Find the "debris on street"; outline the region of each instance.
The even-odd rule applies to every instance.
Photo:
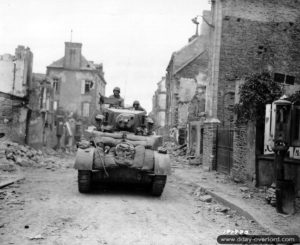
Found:
[[[11,142],[7,142],[5,145],[5,156],[9,163],[14,163],[20,166],[25,167],[33,166],[37,165],[42,161],[43,155],[42,151],[33,149],[29,146],[25,145],[21,145],[17,143]]]
[[[7,172],[13,172],[17,171],[21,167],[46,167],[44,168],[52,169],[64,166],[67,167],[72,167],[65,165],[63,160],[67,157],[71,157],[73,156],[65,153],[59,152],[49,148],[44,148],[41,150],[37,150],[27,145],[22,145],[14,142],[8,141],[4,142],[0,142],[0,157],[1,161],[0,166],[0,171]]]
[[[198,200],[202,201],[203,202],[211,202],[212,201],[212,197],[209,195],[202,195],[204,196],[200,196]]]

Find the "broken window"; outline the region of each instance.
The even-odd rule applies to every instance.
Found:
[[[89,113],[90,105],[88,102],[84,102],[82,105],[82,116],[85,117],[89,117]]]
[[[291,85],[294,85],[295,79],[295,77],[293,76],[277,73],[275,73],[274,76],[274,81],[280,83]]]
[[[94,86],[94,82],[91,80],[82,80],[81,94],[85,94],[90,93]]]

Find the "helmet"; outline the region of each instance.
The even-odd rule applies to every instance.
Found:
[[[119,87],[116,87],[112,90],[115,91],[119,91],[120,93],[120,88]]]
[[[133,105],[139,105],[140,104],[139,101],[135,100],[133,103]]]
[[[104,116],[99,114],[98,114],[95,116],[95,120],[98,121],[103,121],[104,120]]]

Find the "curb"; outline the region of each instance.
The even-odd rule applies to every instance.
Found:
[[[271,235],[279,235],[277,231],[272,230],[264,224],[263,224],[259,221],[247,211],[244,209],[243,209],[232,202],[229,201],[225,198],[220,195],[208,190],[207,189],[202,187],[205,191],[213,197],[219,202],[228,207],[236,211],[237,211],[238,214],[243,216],[250,220],[252,220],[254,221],[265,230],[271,233]]]
[[[280,235],[279,231],[272,229],[265,224],[264,224],[261,222],[247,211],[234,203],[235,202],[230,201],[225,197],[215,192],[210,190],[206,187],[194,182],[190,181],[190,182],[193,186],[201,188],[207,192],[210,195],[217,201],[230,208],[234,210],[240,215],[246,217],[247,219],[255,221],[261,227],[272,235]],[[181,179],[183,179],[178,176],[177,177]]]
[[[17,177],[14,179],[1,182],[0,183],[0,189],[1,189],[12,184],[13,184],[18,181],[25,179],[25,177],[23,176],[19,176],[21,177]]]

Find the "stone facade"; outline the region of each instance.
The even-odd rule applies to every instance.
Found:
[[[204,129],[203,138],[203,167],[206,171],[215,170],[216,170],[216,159],[217,151],[216,147],[217,135],[217,129],[219,122],[219,121],[212,119],[214,120],[207,120],[204,122],[203,131]]]
[[[230,130],[235,130],[233,138],[233,160],[231,174],[240,178],[253,180],[255,171],[255,157],[249,157],[249,154],[255,156],[257,143],[254,135],[256,130],[255,125],[248,125],[247,129],[243,128],[234,128],[233,123],[234,115],[229,108],[235,103],[236,89],[236,83],[239,83],[242,78],[250,74],[268,71],[274,76],[274,80],[286,84],[286,91],[298,89],[300,82],[300,17],[300,2],[289,0],[288,1],[270,0],[263,1],[255,0],[214,0],[212,3],[212,23],[213,28],[210,28],[211,41],[210,52],[209,75],[206,102],[206,110],[208,117],[220,120],[220,127],[226,128]]]
[[[32,69],[33,55],[29,48],[25,48],[24,46],[18,46],[15,51],[15,55],[5,54],[0,56],[0,101],[1,105],[0,114],[0,131],[6,134],[6,136],[12,140],[22,143],[27,142],[28,138],[28,126],[27,128],[29,117],[27,104],[29,96],[29,90],[31,85],[32,75]]]
[[[80,117],[85,121],[88,121],[91,116],[97,108],[100,96],[99,94],[105,95],[105,89],[106,83],[104,76],[103,68],[102,64],[95,64],[91,61],[87,61],[81,53],[82,43],[77,43],[65,42],[65,53],[64,57],[48,66],[47,69],[47,75],[52,82],[52,86],[54,91],[54,110],[58,110],[59,108],[68,113],[73,113]]]

